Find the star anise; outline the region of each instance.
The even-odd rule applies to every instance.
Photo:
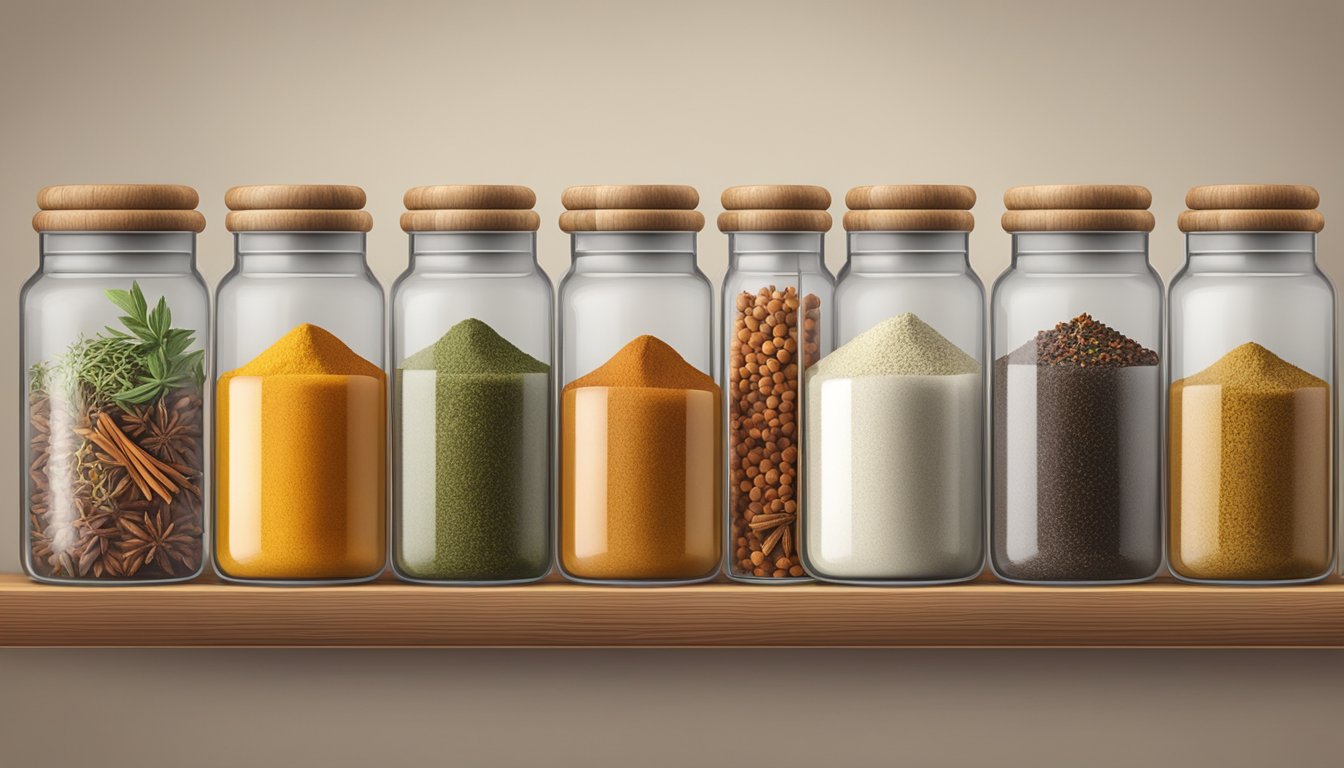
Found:
[[[171,521],[170,516],[161,508],[152,515],[148,512],[143,512],[138,520],[132,515],[124,515],[117,522],[123,533],[123,539],[118,543],[122,556],[122,565],[127,576],[133,576],[143,568],[155,565],[169,575],[175,575],[175,562],[189,571],[195,570],[194,559],[197,547],[194,538],[187,533],[177,531],[175,523]]]
[[[77,523],[87,543],[80,555],[79,565],[82,577],[91,569],[95,577],[101,578],[105,576],[118,577],[124,575],[120,554],[114,545],[121,533],[117,524],[118,512],[104,506],[91,515],[81,518]]]
[[[120,417],[121,424],[127,435],[136,439],[140,446],[160,460],[181,465],[194,466],[198,455],[201,429],[195,417],[196,412],[191,395],[183,395],[173,407],[169,408],[162,399],[152,405],[138,406]]]

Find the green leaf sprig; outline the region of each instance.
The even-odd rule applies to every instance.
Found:
[[[172,390],[193,381],[198,389],[204,386],[203,350],[187,351],[194,341],[194,330],[172,328],[172,316],[165,298],[161,297],[151,311],[137,281],[133,283],[130,291],[114,289],[105,291],[107,298],[127,314],[119,318],[126,331],[108,327],[106,338],[127,344],[143,362],[143,370],[130,385],[111,396],[120,405],[132,405],[152,402]]]

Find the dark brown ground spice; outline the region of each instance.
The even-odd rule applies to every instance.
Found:
[[[1159,471],[1160,439],[1158,354],[1085,314],[1038,334],[1036,338],[994,362],[994,440],[993,555],[996,570],[1005,577],[1029,581],[1137,580],[1153,575],[1160,561],[1160,520]],[[1022,498],[1008,494],[1008,452],[1035,453],[1036,483]],[[1008,414],[1026,409],[1035,422],[1035,430],[1008,434]],[[1010,388],[1009,367],[1035,366],[1033,385]],[[1019,530],[1031,530],[1030,515],[1035,515],[1034,547],[1017,540],[1010,554],[1010,522]]]

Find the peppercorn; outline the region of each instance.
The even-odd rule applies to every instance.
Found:
[[[768,286],[755,293],[740,292],[736,299],[736,316],[726,367],[729,374],[731,455],[739,457],[730,464],[730,512],[731,536],[739,542],[729,569],[732,574],[762,578],[800,577],[805,574],[797,559],[797,503],[794,497],[798,454],[796,443],[796,406],[800,371],[796,357],[798,349],[799,307],[803,307],[803,363],[810,366],[819,356],[819,298],[810,294],[800,302],[796,288]]]

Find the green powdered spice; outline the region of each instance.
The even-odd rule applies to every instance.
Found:
[[[460,321],[434,344],[406,358],[398,371],[399,479],[395,563],[401,575],[415,579],[455,581],[517,581],[541,578],[549,568],[549,366],[527,355],[478,319]]]

